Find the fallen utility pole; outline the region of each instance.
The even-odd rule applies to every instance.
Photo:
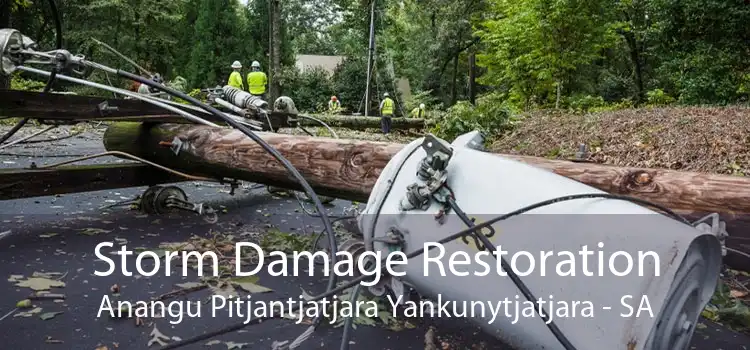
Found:
[[[353,116],[339,116],[318,115],[314,116],[332,127],[345,128],[354,130],[377,129],[381,128],[381,118],[377,117]],[[422,129],[434,124],[429,120],[418,118],[392,118],[392,129],[404,130],[413,129]],[[300,120],[300,124],[304,126],[321,126],[311,120]]]
[[[513,155],[497,155],[539,167],[610,193],[634,196],[668,207],[692,219],[717,211],[727,223],[727,229],[730,234],[728,245],[741,250],[750,250],[750,178],[659,169],[627,168]],[[231,178],[300,190],[299,186],[288,175],[285,169],[254,142],[237,130],[190,125],[164,124],[153,125],[121,122],[109,127],[103,138],[106,150],[126,152],[178,170],[196,175]],[[313,188],[322,195],[363,202],[367,200],[373,186],[387,163],[404,145],[395,143],[319,138],[266,133],[260,133],[265,140],[287,158],[305,177]],[[738,262],[750,271],[750,261],[744,260]],[[180,140],[181,145],[170,144],[175,140]]]
[[[0,169],[0,200],[4,200],[95,191],[130,187],[149,186],[160,184],[186,181],[186,179],[148,165],[133,163],[128,164],[105,164],[70,166],[64,166],[42,169]]]

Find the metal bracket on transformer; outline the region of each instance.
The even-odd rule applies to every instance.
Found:
[[[442,203],[451,195],[450,191],[444,186],[447,179],[447,173],[446,169],[453,154],[453,149],[448,143],[429,133],[424,139],[422,146],[426,153],[426,155],[422,160],[416,175],[423,183],[415,182],[407,187],[407,192],[400,204],[400,210],[405,211],[414,209],[425,210],[429,207],[431,197]]]
[[[722,256],[726,256],[727,252],[726,243],[726,239],[729,235],[726,229],[726,222],[720,220],[720,217],[718,213],[712,213],[692,223],[692,226],[699,230],[713,235],[717,237],[721,245],[722,251]]]

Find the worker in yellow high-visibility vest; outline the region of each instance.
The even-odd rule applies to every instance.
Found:
[[[233,70],[229,77],[227,85],[234,87],[241,90],[244,90],[243,86],[242,77],[240,71],[243,67],[239,61],[234,61],[231,66]]]
[[[260,71],[260,63],[257,61],[253,61],[251,65],[251,72],[247,76],[247,81],[249,93],[252,95],[257,96],[265,100],[265,96],[268,80],[267,76],[264,72]]]
[[[383,96],[384,98],[380,104],[381,126],[382,132],[387,136],[390,132],[391,127],[394,108],[394,101],[389,98],[389,94],[386,92]]]
[[[423,103],[418,106],[420,107],[416,107],[410,112],[410,116],[413,118],[424,118],[426,113],[425,110],[425,104]]]

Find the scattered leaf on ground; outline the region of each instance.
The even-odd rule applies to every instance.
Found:
[[[227,283],[221,283],[218,285],[213,285],[209,286],[209,287],[213,294],[221,296],[225,298],[232,298],[238,296],[236,289],[231,284]]]
[[[217,340],[212,340],[203,345],[207,346],[211,346],[221,344],[221,341]]]
[[[237,277],[232,279],[231,282],[235,285],[241,288],[249,293],[261,293],[272,292],[273,290],[255,283],[260,279],[256,276],[248,276],[246,277]]]
[[[107,230],[96,228],[86,228],[81,230],[81,234],[91,236],[97,235],[103,233],[107,233],[111,232],[111,230]]]
[[[42,234],[38,236],[41,238],[49,238],[59,235],[58,233],[46,233],[48,234]]]
[[[43,320],[48,320],[54,318],[58,315],[64,313],[62,312],[49,312],[47,313],[42,314],[38,317]]]
[[[42,310],[43,309],[38,307],[26,312],[21,312],[19,313],[14,315],[14,317],[29,317],[33,316],[33,315],[41,312]]]
[[[205,283],[195,282],[188,282],[184,283],[176,284],[177,287],[184,289],[190,289],[197,288],[205,285],[203,284]]]
[[[59,280],[63,278],[61,277],[65,275],[68,273],[64,274],[59,272],[33,272],[32,277],[45,278],[53,279],[57,279]]]
[[[16,282],[24,278],[24,276],[22,275],[10,275],[8,279],[8,282]]]
[[[63,342],[63,341],[55,339],[50,336],[47,336],[45,343],[50,344],[62,344]]]
[[[36,291],[48,290],[54,287],[65,287],[66,284],[64,282],[47,278],[32,277],[25,280],[18,281],[16,286],[30,288]]]
[[[17,301],[16,307],[19,308],[28,308],[32,307],[32,303],[31,300],[27,299],[26,299],[18,302]]]
[[[161,333],[156,326],[155,324],[154,327],[151,333],[150,334],[151,338],[147,344],[148,347],[151,347],[154,343],[158,343],[159,345],[163,346],[167,345],[167,341],[171,338]]]
[[[226,342],[225,345],[227,346],[227,350],[231,350],[244,348],[249,343],[240,343],[230,342]]]
[[[730,292],[730,296],[733,298],[743,298],[747,296],[749,292],[737,290],[731,290]]]
[[[98,346],[93,350],[109,350],[109,348],[105,345],[100,345],[102,346]]]

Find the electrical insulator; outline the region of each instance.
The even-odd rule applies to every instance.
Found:
[[[226,96],[226,100],[238,107],[245,109],[253,107],[253,106],[258,108],[265,109],[268,107],[268,103],[260,98],[252,95],[246,92],[228,85],[223,87],[223,91]]]

